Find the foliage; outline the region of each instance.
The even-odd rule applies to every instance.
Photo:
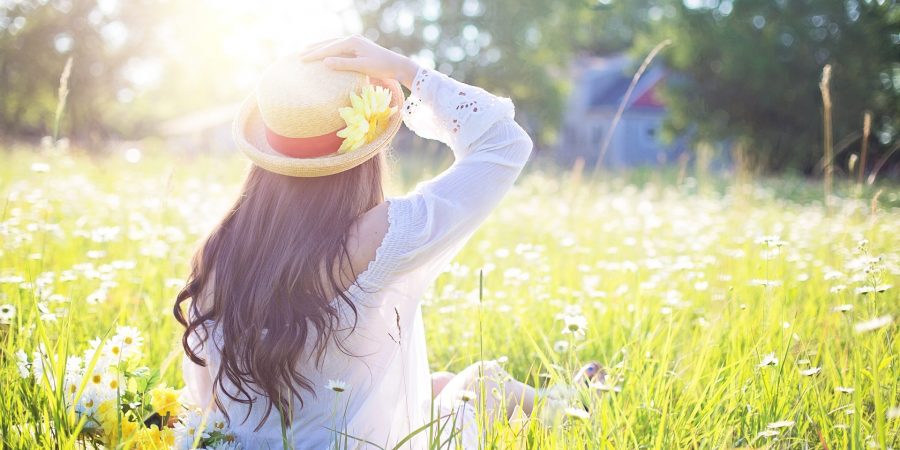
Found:
[[[438,69],[462,81],[514,99],[522,119],[544,144],[553,142],[557,122],[565,105],[566,69],[573,54],[572,27],[567,23],[570,15],[584,10],[587,3],[581,0],[556,1],[551,4],[540,0],[463,1],[441,2],[434,0],[419,1],[401,0],[368,2],[360,0],[356,3],[365,28],[364,34],[383,45],[417,57],[420,61],[436,63]]]
[[[776,171],[794,169],[807,173],[820,172],[822,155],[822,100],[818,85],[824,65],[833,65],[832,95],[834,106],[834,133],[841,164],[847,160],[851,152],[859,153],[864,111],[872,110],[874,118],[872,149],[883,156],[895,144],[900,130],[900,65],[898,61],[900,14],[893,1],[826,2],[806,1],[752,0],[736,2],[705,2],[711,6],[691,9],[680,2],[663,2],[667,11],[674,11],[641,39],[643,48],[648,48],[663,38],[671,38],[676,43],[661,56],[677,74],[669,80],[666,99],[671,110],[669,126],[676,134],[695,129],[698,138],[708,140],[734,139],[742,142],[760,166]]]
[[[900,95],[898,54],[900,17],[894,1],[863,1],[839,2],[762,0],[740,1],[621,0],[544,2],[492,1],[421,2],[400,0],[370,2],[359,0],[358,4],[369,36],[438,64],[439,69],[471,83],[512,96],[543,143],[552,141],[569,90],[567,64],[579,53],[602,54],[629,50],[639,61],[657,43],[670,38],[675,43],[660,56],[674,71],[667,84],[665,98],[671,110],[668,126],[670,138],[687,132],[700,140],[741,142],[760,167],[777,171],[789,169],[812,173],[821,159],[821,99],[817,88],[823,65],[834,65],[834,124],[839,164],[860,146],[863,111],[872,110],[876,121],[870,143],[876,159],[890,151],[900,132]]]
[[[234,30],[253,25],[238,11],[222,11],[214,1],[96,0],[24,0],[0,3],[0,138],[39,138],[51,134],[61,73],[69,57],[74,61],[68,82],[70,91],[59,135],[69,137],[88,147],[112,137],[139,138],[156,132],[155,125],[175,116],[240,98],[245,92],[236,80],[247,75],[240,69],[267,64],[275,55],[271,46],[258,49],[253,55],[240,54],[223,30]]]
[[[62,422],[51,429],[53,440],[87,445],[140,450],[179,448],[196,448],[237,449],[234,436],[228,432],[226,416],[216,411],[203,413],[196,405],[183,404],[180,391],[159,384],[159,371],[139,365],[144,338],[136,328],[118,327],[111,339],[97,338],[92,340],[82,356],[70,354],[71,350],[49,351],[42,342],[30,356],[22,348],[16,351],[16,366],[20,378],[19,382],[10,379],[9,387],[17,384],[26,397],[33,395],[36,402],[46,401],[44,396],[61,407],[56,418]],[[12,446],[18,439],[35,444],[42,442],[37,429],[34,434],[22,433],[15,438],[4,440],[5,446]],[[58,321],[57,315],[46,306],[40,307],[40,321],[49,323]],[[15,323],[15,310],[10,317],[4,317],[0,323],[7,328]],[[39,287],[38,293],[47,293],[46,287]],[[52,298],[61,294],[48,294]]]
[[[499,423],[487,430],[489,448],[662,448],[860,448],[897,446],[900,415],[900,341],[897,336],[900,215],[896,207],[900,192],[894,185],[878,185],[881,201],[872,201],[872,192],[855,193],[853,185],[837,184],[833,216],[826,216],[818,186],[807,187],[802,180],[760,180],[752,185],[705,177],[666,180],[669,175],[641,172],[592,180],[533,166],[423,298],[423,307],[431,370],[458,370],[478,359],[499,359],[514,376],[537,385],[565,381],[580,363],[595,358],[609,370],[608,383],[584,399],[589,411],[572,410],[551,428],[542,416]],[[63,390],[21,379],[16,353],[45,352],[57,375],[64,373],[63,361],[81,353],[93,336],[107,336],[118,325],[134,326],[143,336],[141,364],[159,371],[140,374],[134,393],[160,383],[180,387],[180,328],[171,316],[172,302],[187,273],[189,257],[198,241],[227,209],[238,189],[245,162],[236,158],[144,157],[141,163],[14,151],[0,163],[0,246],[0,438],[5,449],[72,448],[77,422],[65,414]],[[422,174],[399,180],[411,187]],[[483,292],[479,297],[479,272],[483,272]]]
[[[833,66],[835,164],[843,166],[861,146],[863,111],[873,112],[869,169],[898,148],[900,113],[900,11],[895,0],[803,1],[769,0],[563,0],[548,2],[537,0],[354,0],[355,11],[341,11],[360,18],[362,32],[385,46],[399,50],[460,80],[515,99],[519,117],[541,146],[556,144],[559,124],[571,87],[571,63],[576,56],[629,52],[639,61],[656,43],[669,38],[675,43],[661,54],[661,60],[674,70],[663,91],[670,110],[667,133],[671,138],[686,133],[701,142],[737,143],[760,168],[815,174],[822,168],[822,102],[817,86],[825,63]],[[238,101],[251,86],[256,73],[277,55],[278,31],[265,28],[275,12],[236,3],[226,7],[213,0],[155,2],[150,0],[22,0],[0,4],[0,137],[37,138],[51,134],[60,75],[67,59],[73,57],[69,97],[63,117],[61,134],[88,144],[111,137],[138,138],[158,134],[158,124],[179,115]]]
[[[4,135],[41,137],[50,134],[57,102],[57,90],[66,61],[70,56],[74,62],[68,82],[71,88],[61,134],[78,138],[101,138],[108,135],[109,131],[126,125],[121,116],[127,109],[119,100],[133,97],[137,94],[128,79],[128,71],[138,69],[134,63],[152,47],[151,30],[158,18],[153,0],[130,0],[119,2],[103,2],[96,0],[48,1],[25,0],[0,3],[0,93],[0,127]]]

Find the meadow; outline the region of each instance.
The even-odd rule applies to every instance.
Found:
[[[589,391],[581,410],[566,410],[551,423],[533,420],[500,421],[487,431],[487,448],[571,449],[576,448],[818,448],[900,448],[900,342],[898,338],[900,254],[900,189],[891,185],[861,191],[842,183],[829,211],[822,204],[819,185],[805,181],[731,177],[566,172],[535,163],[422,300],[432,370],[458,370],[479,359],[500,359],[511,374],[541,387],[562,382],[584,361],[597,360],[609,371],[606,383]],[[90,427],[83,397],[110,347],[134,361],[122,390],[146,392],[153,383],[180,389],[181,329],[170,313],[195,246],[234,199],[247,163],[237,156],[148,156],[133,164],[119,156],[104,158],[18,151],[3,153],[0,175],[0,447],[11,449],[95,447],[96,441],[78,435]],[[396,194],[436,169],[402,167],[390,188]],[[121,448],[154,448],[148,441],[119,439]],[[104,375],[97,383],[121,383]]]

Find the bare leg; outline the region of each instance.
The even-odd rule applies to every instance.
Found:
[[[521,407],[524,413],[528,415],[532,413],[535,400],[535,389],[528,385],[514,379],[495,361],[486,361],[468,366],[448,382],[442,391],[445,394],[440,396],[442,401],[451,401],[463,391],[472,391],[479,397],[482,392],[482,381],[483,385],[484,398],[476,401],[478,405],[484,404],[488,416],[491,420],[502,412],[506,418],[510,417],[517,405]]]
[[[493,420],[501,411],[509,419],[518,405],[526,415],[531,416],[538,393],[534,388],[513,378],[495,361],[483,361],[469,366],[456,375],[448,372],[439,372],[441,378],[448,376],[453,377],[434,392],[444,392],[439,401],[451,401],[463,391],[473,391],[476,395],[481,395],[483,382],[484,399],[480,400],[477,404],[485,406],[489,417]],[[604,383],[606,378],[606,372],[599,363],[592,361],[581,368],[575,375],[573,381],[578,384],[592,382]],[[433,374],[433,387],[436,382]]]

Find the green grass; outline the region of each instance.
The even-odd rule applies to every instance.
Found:
[[[726,178],[700,177],[679,182],[675,174],[643,171],[620,175],[602,173],[592,181],[535,164],[422,300],[432,370],[458,370],[480,358],[508,357],[505,367],[514,376],[537,385],[572,372],[581,362],[595,358],[607,367],[618,390],[591,399],[589,419],[568,419],[547,428],[533,421],[518,439],[505,423],[487,431],[489,447],[556,449],[589,448],[899,448],[900,364],[898,357],[900,211],[884,206],[898,201],[897,187],[883,186],[879,210],[871,212],[872,191],[859,192],[851,185],[838,187],[843,197],[829,216],[815,197],[821,186],[801,180],[762,180],[740,187]],[[17,308],[9,324],[0,326],[0,446],[11,449],[72,448],[78,423],[51,386],[19,377],[15,351],[34,352],[42,342],[52,356],[81,354],[93,337],[109,335],[116,325],[136,326],[144,335],[142,363],[160,369],[163,382],[180,388],[180,328],[171,315],[171,306],[196,243],[220,217],[236,193],[246,164],[239,157],[154,157],[132,165],[118,159],[14,152],[0,155],[0,302]],[[555,318],[569,305],[579,305],[588,323],[584,340],[562,334],[563,323]],[[856,332],[857,324],[888,315],[892,322],[873,331]],[[420,172],[406,167],[396,186],[412,186]],[[778,421],[794,421],[773,436],[759,435]],[[88,297],[106,284],[106,300],[89,304]],[[889,286],[882,293],[857,293],[858,288]],[[47,172],[31,171],[34,161],[50,164]],[[773,352],[778,364],[759,366]],[[853,305],[849,311],[834,312],[837,305]],[[483,273],[483,292],[479,300],[479,272]],[[806,377],[801,370],[822,369]]]

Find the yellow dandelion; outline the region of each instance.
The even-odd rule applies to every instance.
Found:
[[[135,435],[132,444],[132,448],[139,449],[160,449],[171,448],[174,444],[174,433],[171,429],[167,428],[160,429],[157,425],[152,425],[148,428],[140,428]]]
[[[162,416],[174,416],[177,414],[180,407],[178,391],[170,388],[164,385],[162,385],[150,391],[151,397],[151,405],[156,413]]]
[[[139,426],[123,413],[118,410],[116,400],[106,400],[98,406],[96,417],[100,423],[103,433],[104,443],[111,447],[115,446],[122,442],[130,440],[138,430]]]
[[[100,423],[102,428],[107,429],[113,427],[115,427],[118,421],[118,412],[116,408],[116,400],[113,399],[102,402],[97,408],[96,417]],[[93,399],[89,401],[93,404]]]
[[[350,96],[351,106],[340,108],[339,112],[347,126],[338,132],[337,136],[345,139],[337,152],[341,154],[354,150],[371,141],[386,129],[390,118],[398,108],[390,106],[391,92],[387,89],[380,86],[366,85],[359,94],[352,92]]]

